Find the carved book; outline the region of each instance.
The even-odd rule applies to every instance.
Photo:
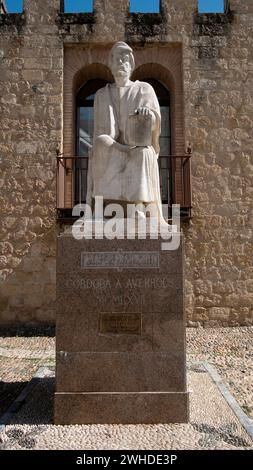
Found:
[[[129,135],[130,145],[143,147],[152,145],[152,116],[143,116],[139,114],[134,114],[129,116]]]

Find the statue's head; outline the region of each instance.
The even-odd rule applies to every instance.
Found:
[[[110,52],[109,57],[109,66],[114,77],[116,76],[120,77],[121,76],[126,76],[130,77],[135,67],[135,62],[133,54],[133,49],[124,42],[120,41],[120,42],[115,43]]]

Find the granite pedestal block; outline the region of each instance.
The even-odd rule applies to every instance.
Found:
[[[183,249],[182,239],[178,249],[174,251],[161,251],[161,240],[117,240],[97,239],[76,241],[70,233],[58,237],[57,272],[57,307],[55,420],[55,424],[130,423],[171,423],[188,422],[188,394],[186,388],[185,329],[184,304]]]

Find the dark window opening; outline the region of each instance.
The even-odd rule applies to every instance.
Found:
[[[93,143],[94,118],[94,114],[93,110],[95,93],[107,84],[107,80],[95,79],[87,82],[80,90],[77,96],[76,105],[77,105],[76,126],[77,131],[76,134],[76,155],[79,157],[84,157],[79,160],[77,158],[75,165],[75,204],[86,201],[88,162]]]
[[[146,78],[142,81],[148,82],[154,89],[158,99],[160,107],[161,113],[161,124],[160,145],[159,164],[160,176],[161,198],[163,203],[167,204],[171,202],[172,187],[172,183],[171,158],[170,159],[171,151],[171,129],[170,94],[168,90],[158,81],[151,78]]]

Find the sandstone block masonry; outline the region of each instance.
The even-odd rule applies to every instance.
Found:
[[[184,127],[184,145],[191,143],[193,149],[192,168],[192,182],[193,202],[192,219],[183,223],[185,238],[186,304],[188,324],[193,326],[236,325],[248,325],[253,323],[253,298],[252,237],[253,207],[253,137],[252,130],[253,108],[253,37],[253,1],[230,0],[225,15],[198,15],[197,0],[161,0],[161,15],[130,15],[128,2],[124,0],[94,0],[94,14],[66,15],[60,12],[61,0],[24,0],[24,14],[0,16],[0,160],[1,164],[0,185],[1,230],[0,235],[1,290],[0,311],[0,323],[35,322],[53,323],[55,319],[55,257],[56,235],[60,229],[56,221],[56,147],[63,148],[64,134],[64,74],[70,74],[64,59],[73,52],[71,67],[79,60],[79,49],[85,57],[95,57],[96,47],[109,48],[114,41],[123,40],[130,42],[140,56],[144,53],[154,61],[152,51],[157,47],[166,56],[168,47],[167,69],[173,63],[173,49],[181,48],[181,67],[183,90],[182,111]]]

